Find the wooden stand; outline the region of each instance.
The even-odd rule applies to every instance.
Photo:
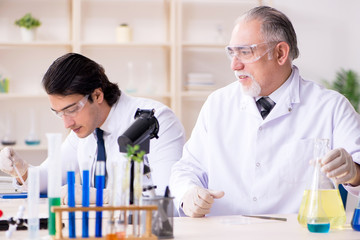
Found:
[[[57,207],[52,206],[51,211],[55,213],[56,219],[56,233],[55,240],[64,240],[69,238],[63,237],[62,230],[62,212],[74,212],[79,211],[83,212],[92,211],[115,211],[119,210],[125,212],[125,217],[127,217],[126,212],[129,211],[146,211],[145,233],[141,237],[131,236],[126,236],[125,239],[128,240],[153,240],[158,239],[156,235],[152,234],[152,212],[158,209],[156,205],[143,206],[129,205],[131,206],[114,206],[92,207],[63,207],[65,206]],[[96,237],[91,237],[85,239],[89,240],[93,240],[106,239],[106,236],[100,238]],[[76,238],[70,238],[76,240],[83,239],[81,236]]]

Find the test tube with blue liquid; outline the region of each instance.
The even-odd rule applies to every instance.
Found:
[[[320,183],[320,177],[321,159],[326,153],[327,148],[327,143],[326,139],[316,139],[314,151],[314,157],[315,165],[310,194],[308,211],[307,218],[307,227],[310,232],[319,233],[325,233],[329,232],[330,228],[330,222],[323,208],[322,204],[321,195],[319,187]]]
[[[84,167],[83,165],[82,186],[82,206],[85,207],[89,207],[90,203],[90,184],[89,169],[87,165],[85,165]],[[85,211],[83,212],[82,213],[82,237],[84,238],[88,238],[89,236],[89,212]]]
[[[62,137],[61,133],[48,133],[46,134],[48,141],[48,189],[49,214],[48,229],[50,236],[55,236],[56,232],[55,223],[55,213],[51,211],[51,206],[60,206],[61,202],[61,188],[62,182],[61,149]]]
[[[98,207],[102,207],[103,205],[103,189],[105,186],[105,174],[106,168],[105,161],[98,160],[96,164],[95,176],[96,196],[96,206]],[[95,237],[102,237],[102,211],[98,211],[96,212],[95,233]]]
[[[75,208],[75,167],[74,167],[72,162],[69,162],[68,165],[67,177],[68,191],[68,206],[73,208],[74,206]],[[75,216],[75,212],[69,212],[69,238],[76,238]]]
[[[360,195],[359,195],[357,207],[354,210],[353,216],[351,221],[351,225],[353,229],[353,230],[358,231],[360,231]]]

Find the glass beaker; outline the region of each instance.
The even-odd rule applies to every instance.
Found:
[[[352,217],[351,224],[352,228],[356,231],[360,231],[360,197],[357,205],[357,206],[354,210],[353,216]]]
[[[320,171],[318,171],[318,176],[316,176],[318,183],[318,187],[317,192],[318,200],[330,222],[330,228],[333,229],[341,228],[346,221],[346,216],[344,208],[339,191],[336,184],[323,173]],[[312,186],[312,181],[307,188],[304,192],[298,215],[298,221],[302,226],[307,227],[309,208],[311,204]],[[314,152],[314,159],[315,163],[326,154],[329,150],[329,139],[315,139]],[[315,175],[316,169],[316,164],[315,164],[314,173]],[[312,180],[314,179],[314,175],[313,176]]]

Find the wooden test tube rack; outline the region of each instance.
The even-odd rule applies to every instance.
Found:
[[[126,212],[129,211],[146,211],[145,232],[142,236],[138,237],[129,235],[124,238],[127,240],[157,240],[158,238],[156,235],[152,234],[152,211],[158,210],[158,206],[154,205],[141,206],[133,205],[127,206],[119,206],[87,207],[67,207],[63,206],[57,207],[51,207],[51,211],[55,213],[56,221],[56,231],[55,240],[66,240],[71,239],[63,236],[62,231],[62,212],[74,212],[79,211],[83,212],[92,211],[115,211],[119,210],[125,212],[125,217],[127,217]],[[84,239],[88,240],[93,240],[106,239],[106,235],[100,238],[98,237],[90,237]],[[78,240],[83,239],[81,236],[76,238],[70,238]]]

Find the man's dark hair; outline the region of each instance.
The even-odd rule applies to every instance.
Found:
[[[42,81],[43,86],[48,95],[61,95],[65,96],[73,94],[78,94],[87,95],[92,93],[95,89],[100,88],[102,89],[106,102],[111,106],[117,101],[121,94],[121,92],[118,85],[109,81],[106,75],[103,67],[92,60],[82,55],[74,53],[69,53],[60,57],[54,61],[45,74]],[[90,94],[89,101],[93,102]]]

